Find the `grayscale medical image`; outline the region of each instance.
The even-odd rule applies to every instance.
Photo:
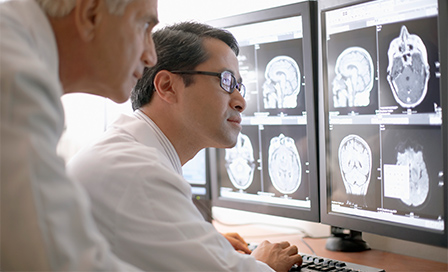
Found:
[[[288,137],[281,133],[278,137],[273,137],[270,141],[268,152],[268,171],[273,185],[280,193],[287,194],[293,194],[299,187],[302,180],[302,171],[301,160],[294,139]]]
[[[412,108],[420,104],[426,95],[428,87],[428,82],[430,75],[427,52],[425,45],[420,37],[414,34],[410,34],[406,26],[402,25],[399,36],[391,41],[387,54],[388,56],[387,79],[395,99],[403,108]]]
[[[346,191],[346,194],[366,196],[370,181],[372,166],[372,154],[371,149],[364,139],[357,135],[352,134],[343,138],[339,146],[338,152],[339,164],[341,173]]]
[[[444,175],[443,170],[444,166],[443,155],[445,151],[442,147],[443,134],[441,126],[415,125],[385,125],[381,132],[382,146],[382,184],[383,204],[386,209],[396,210],[400,214],[408,214],[412,213],[420,218],[428,218],[437,219],[443,212],[444,208],[443,201],[446,183],[443,181]]]
[[[346,107],[364,107],[370,105],[370,93],[374,85],[374,78],[375,72],[372,58],[368,51],[361,47],[356,46],[345,49],[339,56],[336,61],[335,70],[336,75],[332,83],[333,101],[335,108]]]
[[[253,180],[254,173],[255,167],[255,161],[254,157],[252,144],[250,139],[247,135],[240,133],[238,136],[236,145],[230,149],[226,149],[225,153],[226,169],[231,182],[235,188],[242,190],[247,189],[251,184]]]
[[[265,72],[265,81],[263,85],[263,98],[264,108],[268,109],[285,108],[293,108],[297,107],[297,97],[301,89],[301,72],[299,67],[295,60],[288,56],[276,56],[267,64]]]
[[[418,206],[424,203],[428,195],[429,189],[429,178],[427,169],[423,154],[423,148],[419,143],[408,141],[399,143],[396,149],[397,151],[397,160],[396,165],[406,166],[409,171],[409,198],[400,198],[404,203],[409,206]]]

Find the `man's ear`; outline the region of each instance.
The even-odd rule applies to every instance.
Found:
[[[182,82],[183,84],[183,80],[170,72],[166,70],[160,70],[156,75],[154,79],[154,84],[155,90],[158,96],[163,100],[170,104],[177,102],[179,92],[178,91],[179,84]]]
[[[79,33],[83,41],[91,41],[95,36],[95,30],[97,26],[100,22],[102,18],[102,12],[108,11],[105,1],[101,0],[78,0],[74,11],[75,13],[75,22]]]

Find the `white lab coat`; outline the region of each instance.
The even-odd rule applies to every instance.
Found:
[[[0,4],[0,62],[1,120],[0,127],[1,149],[0,178],[1,198],[1,251],[0,271],[47,271],[52,270],[75,271],[129,271],[137,269],[122,262],[111,253],[107,242],[97,229],[91,214],[87,196],[80,186],[70,181],[66,176],[64,162],[56,153],[56,147],[64,127],[64,115],[60,97],[63,93],[58,74],[58,57],[56,40],[48,20],[34,0],[16,0]]]
[[[96,143],[80,151],[67,165],[69,174],[81,182],[91,198],[94,217],[101,231],[111,244],[113,252],[122,259],[144,270],[153,271],[273,271],[270,267],[250,256],[236,252],[231,245],[209,222],[205,221],[192,202],[191,187],[183,177],[180,160],[173,146],[151,119],[138,110],[132,116],[122,115],[111,126],[103,137]]]

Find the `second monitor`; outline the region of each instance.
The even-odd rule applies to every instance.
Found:
[[[241,75],[247,90],[246,98],[247,107],[243,114],[242,129],[235,147],[230,149],[220,149],[212,150],[211,172],[213,205],[312,221],[319,221],[319,206],[317,172],[315,110],[315,85],[313,79],[313,74],[316,68],[313,63],[315,53],[313,45],[314,34],[312,21],[316,2],[303,2],[294,4],[216,20],[208,23],[218,27],[227,28],[237,39],[240,46],[239,62]]]

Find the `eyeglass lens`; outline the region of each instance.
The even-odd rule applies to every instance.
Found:
[[[225,90],[231,94],[236,87],[241,94],[244,98],[245,92],[245,86],[241,83],[237,83],[237,82],[235,78],[230,72],[226,71],[224,71],[221,75],[221,87]]]

